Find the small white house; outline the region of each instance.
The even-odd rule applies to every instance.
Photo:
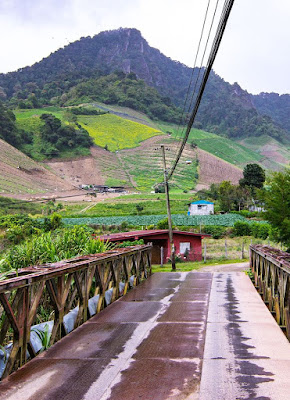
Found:
[[[214,214],[214,203],[204,200],[199,200],[201,201],[197,201],[190,204],[188,212],[188,215],[207,215]]]

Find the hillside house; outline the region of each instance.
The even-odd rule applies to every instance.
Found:
[[[167,262],[170,255],[170,247],[169,234],[168,230],[142,230],[140,231],[135,231],[104,235],[99,238],[103,240],[115,243],[120,243],[126,241],[131,241],[143,239],[145,244],[150,243],[153,245],[152,252],[152,264],[162,264]],[[186,257],[187,260],[192,261],[202,261],[202,238],[211,236],[206,234],[199,234],[190,232],[178,231],[173,230],[173,240],[176,253]]]
[[[207,215],[214,214],[214,203],[204,200],[198,200],[200,201],[193,202],[189,205],[188,214],[189,215]]]

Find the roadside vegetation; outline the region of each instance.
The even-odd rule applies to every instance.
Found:
[[[46,263],[59,261],[63,259],[68,259],[78,255],[99,253],[107,250],[111,245],[100,240],[92,237],[93,229],[86,226],[75,226],[68,228],[63,227],[59,214],[54,214],[49,218],[45,218],[42,220],[36,219],[23,215],[6,216],[0,218],[0,228],[2,232],[2,243],[4,240],[5,246],[1,254],[0,263],[0,272],[18,271],[18,269],[26,267],[30,265],[40,265]]]
[[[166,214],[159,214],[165,207],[165,194],[159,193],[146,195],[142,194],[124,196],[93,205],[87,213],[83,212],[84,203],[75,205],[63,204],[51,201],[46,204],[36,204],[0,198],[0,208],[2,216],[0,220],[0,246],[1,256],[0,267],[2,271],[16,270],[21,267],[28,265],[55,261],[77,255],[104,251],[108,246],[102,242],[92,239],[92,232],[96,235],[140,229],[167,229]],[[212,238],[205,238],[203,242],[206,247],[207,259],[222,262],[226,260],[247,258],[249,243],[262,243],[277,246],[285,250],[290,246],[289,222],[290,218],[290,195],[289,170],[275,173],[268,177],[265,185],[265,173],[257,164],[251,164],[244,168],[244,176],[236,187],[228,182],[212,185],[210,189],[193,194],[172,192],[172,216],[175,229],[210,234]],[[213,200],[217,211],[228,211],[214,215],[198,216],[186,216],[188,203],[199,198]],[[249,211],[249,205],[253,205],[255,211]],[[35,214],[30,216],[26,213]]]

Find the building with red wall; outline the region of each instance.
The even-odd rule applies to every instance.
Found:
[[[101,236],[100,238],[105,241],[116,242],[132,241],[136,240],[143,239],[145,244],[152,243],[153,247],[152,252],[152,264],[159,264],[166,263],[170,255],[170,251],[169,230],[140,230],[142,231],[137,231],[117,233]],[[183,256],[186,254],[186,259],[190,261],[198,261],[202,260],[202,237],[208,237],[211,235],[193,233],[191,232],[179,231],[173,230],[173,238],[176,254]]]

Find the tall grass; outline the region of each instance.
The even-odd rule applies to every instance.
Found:
[[[0,261],[0,271],[3,272],[11,270],[15,270],[32,265],[38,265],[50,262],[55,262],[73,257],[79,255],[100,253],[106,251],[111,245],[98,239],[93,239],[91,236],[91,231],[89,228],[82,226],[74,226],[73,228],[67,229],[63,229],[59,231],[44,233],[38,236],[34,236],[28,240],[8,250]]]

